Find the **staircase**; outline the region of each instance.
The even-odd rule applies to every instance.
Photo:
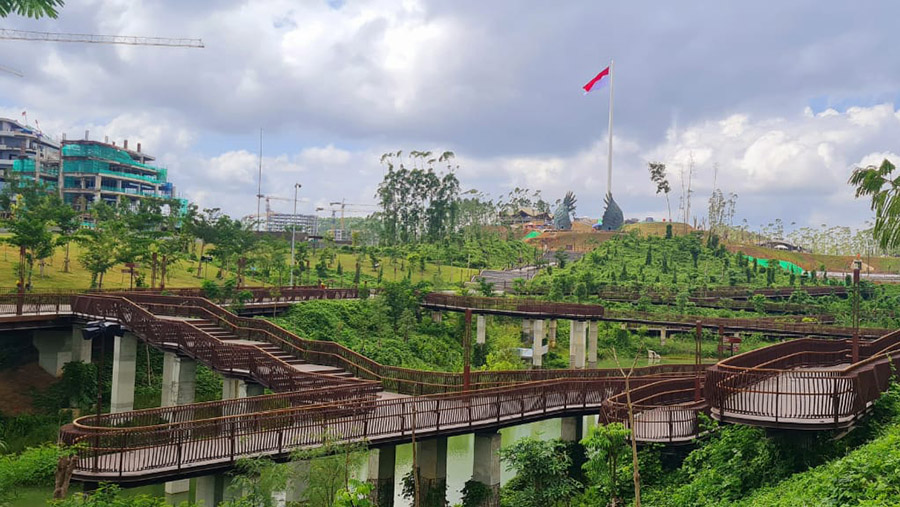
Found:
[[[203,319],[187,319],[186,322],[225,342],[253,345],[280,360],[303,372],[329,375],[341,378],[353,378],[352,374],[340,368],[309,363],[283,350],[279,347],[271,343],[245,340],[240,338],[230,331],[221,327],[212,321]]]

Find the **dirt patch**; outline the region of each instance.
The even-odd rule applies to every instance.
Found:
[[[0,372],[0,411],[5,415],[11,415],[30,414],[34,412],[31,394],[32,390],[45,390],[55,383],[57,379],[43,370],[38,364],[33,362]]]

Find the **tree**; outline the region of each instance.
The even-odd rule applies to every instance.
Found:
[[[235,493],[236,499],[221,503],[219,507],[275,507],[278,501],[272,496],[274,492],[282,490],[286,487],[288,478],[288,466],[276,463],[266,458],[240,459],[236,464],[236,472],[228,489]]]
[[[57,240],[57,244],[65,247],[64,272],[70,272],[70,243],[75,240],[76,233],[81,228],[81,217],[79,212],[72,207],[63,202],[57,197],[57,204],[54,206],[55,210],[55,221],[59,236]]]
[[[511,446],[500,450],[500,458],[508,467],[516,472],[516,476],[501,489],[503,504],[527,507],[549,507],[565,505],[577,494],[581,484],[570,476],[571,458],[568,453],[566,443],[560,440],[544,441],[529,437],[521,439]]]
[[[215,241],[217,237],[217,229],[216,225],[222,215],[220,208],[205,208],[202,212],[195,215],[193,220],[189,222],[191,234],[200,241],[200,248],[198,257],[197,278],[202,278],[202,271],[204,260],[204,250],[206,245]]]
[[[80,230],[76,240],[84,249],[79,256],[79,263],[92,274],[91,287],[102,288],[104,274],[119,262],[123,255],[126,232],[126,223],[117,215],[116,210],[101,201],[92,207],[91,213],[94,223],[93,227]]]
[[[895,165],[885,158],[879,167],[871,166],[864,168],[855,168],[848,182],[856,187],[855,194],[857,198],[865,196],[870,198],[870,207],[875,213],[875,222],[872,234],[882,249],[894,248],[900,245],[900,179],[890,177],[895,169]]]
[[[628,472],[624,464],[630,450],[629,441],[631,432],[621,422],[605,425],[599,425],[591,428],[587,437],[580,442],[585,448],[587,460],[583,467],[593,489],[600,495],[601,499],[614,506],[619,504],[625,492],[622,487],[627,478]]]
[[[6,17],[11,14],[33,18],[37,19],[43,17],[57,18],[58,14],[57,8],[64,6],[64,0],[0,0],[0,17]]]
[[[671,188],[666,175],[666,165],[660,162],[649,162],[649,168],[651,181],[657,186],[656,194],[664,193],[667,205],[668,219],[671,223],[671,212],[670,203],[668,195],[671,190]]]
[[[30,280],[34,262],[37,258],[47,258],[55,245],[50,227],[55,217],[55,202],[40,183],[11,179],[6,185],[0,197],[0,208],[8,212],[8,217],[2,222],[10,234],[3,241],[19,248],[19,260],[17,268],[19,283],[22,288],[26,287],[26,277]]]

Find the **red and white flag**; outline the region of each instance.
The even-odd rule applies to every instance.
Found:
[[[608,66],[599,73],[592,79],[588,83],[583,86],[584,93],[586,94],[592,91],[595,87],[600,88],[607,84],[610,79],[603,79],[608,77],[610,72],[610,67]]]

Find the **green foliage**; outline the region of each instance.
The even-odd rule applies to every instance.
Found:
[[[490,487],[480,482],[473,479],[466,481],[462,490],[462,507],[481,507],[492,496],[493,492]]]
[[[163,497],[156,497],[144,494],[133,496],[124,496],[121,488],[114,484],[101,483],[97,490],[89,495],[72,494],[66,499],[55,501],[50,504],[56,507],[168,507],[169,505]],[[188,502],[182,502],[178,507],[188,507]]]
[[[59,458],[70,453],[71,449],[64,449],[54,445],[46,444],[41,446],[29,448],[18,454],[0,456],[0,504],[14,496],[17,488],[29,486],[49,486],[53,484],[55,472]]]
[[[286,487],[288,478],[288,466],[276,463],[266,458],[252,458],[237,460],[229,489],[233,492],[236,498],[219,504],[220,507],[275,507],[276,501],[273,497],[274,492],[282,490]]]
[[[96,405],[97,387],[97,368],[95,364],[78,361],[64,363],[62,377],[45,392],[36,394],[35,405],[48,413],[55,413],[61,409],[76,408],[84,412]]]
[[[620,423],[614,423],[607,425],[599,425],[591,428],[587,437],[581,441],[585,449],[587,460],[583,467],[590,485],[588,489],[596,501],[605,504],[616,504],[625,495],[628,482],[629,471],[626,465],[630,451],[629,438],[631,432]]]
[[[354,479],[350,479],[347,488],[340,490],[337,494],[332,507],[372,507],[373,505],[369,498],[372,492],[372,488],[371,484]]]
[[[581,484],[570,476],[571,456],[567,453],[567,443],[560,440],[545,441],[532,438],[523,438],[511,446],[500,450],[500,456],[507,468],[515,471],[517,475],[501,488],[501,504],[505,506],[542,507],[551,507],[565,505],[579,492]]]
[[[367,457],[365,443],[343,444],[336,443],[337,437],[326,433],[323,445],[315,449],[296,451],[292,456],[292,461],[307,461],[309,465],[299,475],[292,478],[306,485],[304,504],[313,507],[329,507],[341,497],[348,501],[363,491],[357,480],[354,487],[354,475]],[[341,505],[368,505],[366,504],[348,504]]]

